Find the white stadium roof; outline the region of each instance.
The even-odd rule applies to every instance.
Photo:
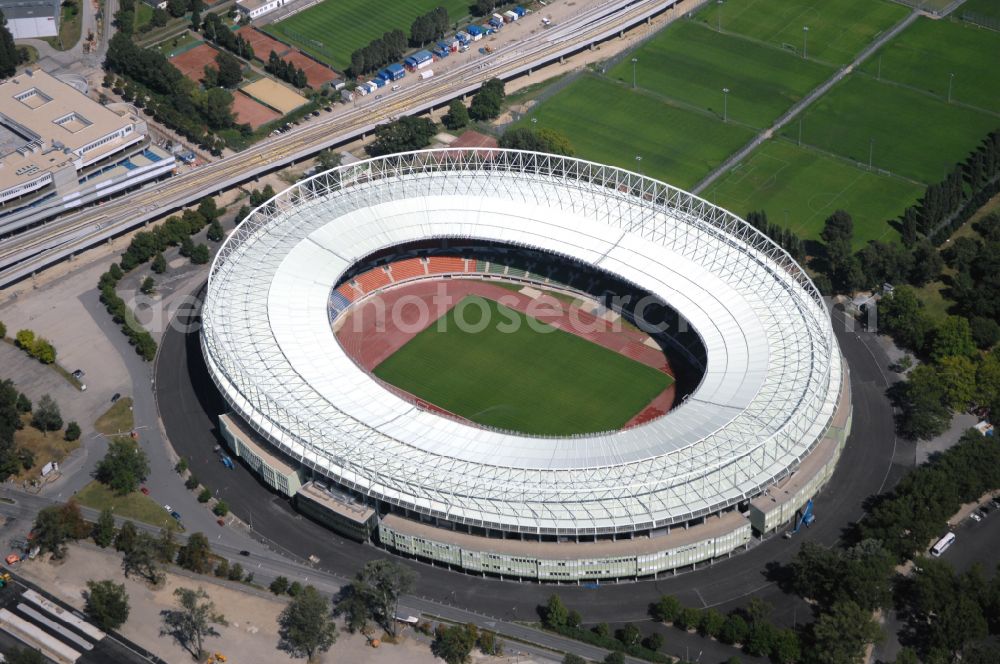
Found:
[[[213,264],[203,314],[203,348],[211,374],[231,406],[269,441],[305,465],[363,494],[442,519],[510,531],[571,534],[625,532],[686,521],[744,500],[790,472],[824,434],[833,414],[842,378],[839,354],[824,303],[799,266],[770,241],[736,217],[690,194],[626,171],[572,159],[512,151],[423,151],[366,161],[299,182],[256,210],[229,238]],[[568,256],[615,274],[662,298],[694,327],[706,348],[706,372],[695,392],[667,415],[629,430],[571,437],[533,437],[469,426],[422,410],[383,387],[357,365],[335,339],[327,311],[331,290],[354,263],[379,250],[429,238],[463,238],[501,242]]]

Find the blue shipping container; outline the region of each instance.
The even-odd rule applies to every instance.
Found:
[[[519,17],[523,17],[527,14],[527,10],[522,6],[516,6],[513,10]]]

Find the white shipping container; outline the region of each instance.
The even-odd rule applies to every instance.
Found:
[[[428,59],[416,65],[416,69],[422,69],[426,67],[430,66],[434,63],[432,59]]]
[[[423,81],[424,80],[431,78],[434,74],[433,70],[427,69],[429,70],[424,71],[420,73],[420,77]]]

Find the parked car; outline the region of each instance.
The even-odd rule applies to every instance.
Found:
[[[83,371],[84,370],[79,369],[72,371],[72,376],[76,379],[78,380],[84,376],[85,375]]]
[[[239,555],[243,556],[248,557],[250,556],[250,552],[247,550],[241,550],[239,553]]]
[[[116,403],[121,398],[121,394],[120,393],[116,393],[112,396],[111,401],[111,403]]]
[[[146,486],[142,486],[140,489],[140,490],[143,494],[148,496],[150,492],[148,488]]]
[[[181,518],[181,515],[176,511],[171,511],[170,515],[177,521],[180,522]]]
[[[171,512],[173,511],[171,506],[169,504],[165,504],[164,507],[164,508],[167,512]]]
[[[970,518],[975,521],[978,522],[982,522],[982,517],[976,512],[974,512],[970,514]]]

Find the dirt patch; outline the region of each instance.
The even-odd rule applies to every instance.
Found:
[[[266,106],[256,101],[242,92],[237,92],[233,97],[232,109],[238,123],[245,123],[250,125],[254,129],[268,123],[281,117],[281,114]]]
[[[204,43],[201,44],[178,55],[170,59],[170,63],[180,70],[183,75],[198,84],[204,76],[204,68],[208,65],[214,65],[218,51],[214,48]]]

